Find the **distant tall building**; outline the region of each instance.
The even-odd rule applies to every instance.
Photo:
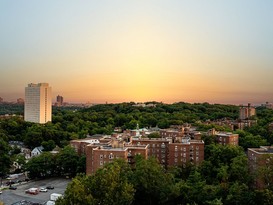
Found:
[[[239,115],[239,119],[242,120],[248,119],[252,116],[256,115],[256,111],[255,107],[251,106],[251,105],[249,102],[247,106],[245,106],[241,105],[240,108]]]
[[[4,102],[3,101],[3,98],[0,97],[0,103]]]
[[[34,84],[32,83],[27,85],[29,86],[25,88],[25,96],[24,113],[24,117],[25,121],[33,122],[42,124],[51,121],[52,115],[52,103],[51,92],[51,88],[48,83],[42,83]]]
[[[58,94],[56,101],[57,99],[57,106],[62,106],[63,104],[63,97],[59,95]]]

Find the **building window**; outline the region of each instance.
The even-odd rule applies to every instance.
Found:
[[[103,164],[103,161],[100,161],[100,166],[104,165]]]
[[[175,147],[175,151],[178,151],[178,147],[176,145]]]
[[[164,149],[166,147],[164,143],[162,143],[161,148]]]
[[[196,161],[199,161],[199,157],[196,157]]]
[[[185,158],[186,157],[186,153],[183,153],[183,157]]]
[[[115,156],[111,153],[110,152],[109,159],[113,159],[114,157]]]
[[[186,152],[186,147],[184,147],[184,152]]]
[[[199,150],[199,146],[196,146],[196,150]]]
[[[100,159],[103,159],[103,155],[100,155]]]
[[[176,159],[175,157],[174,162],[177,163],[177,158]]]
[[[196,155],[199,155],[199,151],[196,151]]]

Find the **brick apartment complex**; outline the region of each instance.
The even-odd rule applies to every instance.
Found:
[[[179,165],[186,166],[187,163],[193,163],[197,165],[199,165],[204,159],[204,142],[201,140],[190,140],[189,138],[185,138],[184,140],[183,138],[181,143],[177,143],[179,142],[169,144],[169,158],[168,165],[171,166],[177,166]]]
[[[93,139],[87,138],[85,139],[74,140],[70,141],[70,145],[74,148],[78,155],[86,155],[86,146],[92,144],[97,144],[101,142],[97,139]]]
[[[118,136],[114,135],[111,139],[105,136],[100,139],[97,139],[97,141],[93,141],[88,138],[80,140],[74,140],[70,143],[72,147],[74,147],[78,154],[86,154],[86,174],[91,174],[95,173],[97,169],[101,168],[104,164],[112,161],[119,158],[124,159],[128,161],[128,163],[134,163],[134,156],[140,154],[146,159],[151,156],[156,157],[161,164],[166,167],[171,166],[186,166],[187,163],[200,164],[204,159],[204,142],[201,140],[192,140],[188,137],[180,137],[152,138],[153,139],[145,138],[133,138],[127,135],[122,135]]]
[[[239,140],[238,141],[239,137],[239,136],[240,135],[226,132],[224,133],[220,133],[216,134],[216,142],[217,140],[218,144],[227,145],[236,145],[237,147]]]
[[[262,146],[259,148],[248,148],[248,164],[250,172],[256,176],[255,183],[255,187],[259,189],[261,189],[266,188],[269,184],[273,185],[273,180],[272,173],[269,173],[268,177],[266,173],[262,174],[258,172],[259,168],[263,167],[266,168],[272,172],[273,166],[273,146]]]

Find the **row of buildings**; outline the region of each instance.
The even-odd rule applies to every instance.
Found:
[[[116,159],[123,159],[132,165],[135,163],[135,156],[140,155],[145,159],[152,156],[156,158],[160,164],[166,168],[173,166],[179,166],[184,167],[188,164],[192,164],[197,165],[201,164],[204,159],[204,141],[201,140],[198,132],[195,132],[190,135],[186,132],[169,129],[160,130],[160,138],[150,138],[137,136],[136,132],[134,136],[130,136],[129,132],[120,134],[106,135],[98,135],[90,136],[84,139],[73,140],[69,143],[76,151],[80,155],[86,155],[86,175],[92,175],[100,168]],[[262,146],[259,148],[249,148],[247,154],[250,173],[256,173],[262,167],[269,171],[273,169],[273,146]],[[220,132],[217,133],[215,130],[211,130],[207,133],[210,135],[214,133],[218,143],[224,145],[230,145],[234,146],[238,145],[238,140],[239,136],[236,134]],[[264,188],[273,184],[271,173],[264,173],[256,176],[255,185],[258,188]],[[269,169],[265,168],[272,167]]]
[[[98,135],[90,136],[84,139],[73,140],[69,143],[76,151],[80,155],[86,155],[86,173],[91,174],[95,173],[97,169],[101,168],[105,163],[109,163],[115,159],[121,158],[127,160],[129,164],[134,164],[134,157],[137,155],[141,155],[146,159],[151,156],[156,157],[161,165],[165,167],[174,166],[185,166],[190,163],[192,164],[199,165],[204,159],[204,142],[201,138],[201,133],[190,128],[190,125],[180,126],[178,128],[162,129],[158,131],[160,136],[159,138],[148,138],[146,135],[154,131],[143,129],[129,130],[119,134],[116,133],[110,136],[108,135]],[[218,143],[224,145],[238,145],[238,134],[226,133],[213,131],[214,134]]]

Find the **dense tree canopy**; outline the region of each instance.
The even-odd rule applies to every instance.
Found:
[[[205,160],[198,168],[190,164],[185,168],[180,167],[164,169],[153,158],[146,161],[138,157],[133,167],[128,166],[128,164],[120,161],[109,164],[92,176],[86,176],[82,175],[75,178],[66,190],[64,198],[57,203],[62,204],[250,204],[272,204],[272,167],[269,163],[264,169],[260,169],[253,175],[249,174],[245,152],[250,147],[258,147],[262,145],[269,145],[273,143],[273,134],[269,127],[269,123],[273,122],[273,110],[258,107],[256,117],[258,124],[252,127],[235,131],[240,135],[238,147],[217,145],[214,138],[207,136],[203,136],[206,144],[205,149]],[[33,178],[67,175],[72,176],[85,171],[85,158],[77,156],[74,150],[66,146],[71,139],[85,138],[87,134],[111,134],[116,126],[122,130],[135,128],[138,123],[140,127],[153,127],[166,128],[172,125],[180,125],[184,123],[192,123],[205,131],[213,127],[219,130],[228,130],[228,128],[214,125],[202,125],[201,121],[220,119],[224,117],[234,119],[238,117],[238,106],[212,104],[204,103],[175,103],[171,105],[153,102],[156,107],[136,107],[134,103],[126,103],[97,105],[87,109],[76,109],[54,108],[52,121],[43,125],[26,122],[21,117],[14,117],[6,119],[0,119],[0,163],[2,172],[8,172],[11,160],[22,162],[15,147],[12,151],[8,145],[8,141],[22,141],[30,148],[43,145],[46,151],[52,150],[56,145],[65,149],[55,156],[45,151],[42,155],[32,158],[27,164],[21,163]],[[268,185],[265,190],[255,190],[253,186],[253,177],[257,176],[257,172]],[[9,112],[22,114],[22,106],[19,110]],[[158,135],[152,135],[149,137],[158,137]],[[4,107],[6,113],[8,106]]]
[[[78,173],[84,173],[85,171],[85,157],[81,157],[77,155],[77,154],[73,148],[69,146],[67,146],[57,154],[52,154],[49,152],[44,152],[40,155],[32,158],[25,164],[25,171],[28,171],[30,179],[31,178],[40,178],[56,176],[74,176]]]

